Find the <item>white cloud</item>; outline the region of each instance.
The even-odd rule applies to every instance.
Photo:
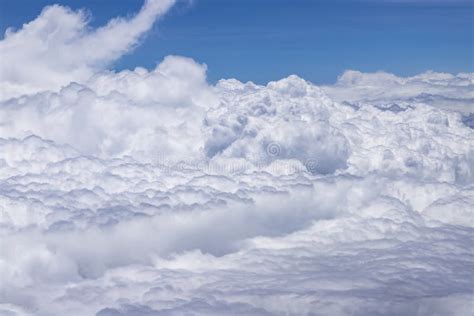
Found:
[[[64,144],[72,144],[84,154],[91,154],[100,156],[131,155],[156,160],[169,155],[188,157],[192,153],[197,153],[200,148],[204,146],[200,128],[207,107],[217,101],[205,79],[205,67],[183,57],[169,56],[151,72],[141,69],[116,73],[98,73],[83,84],[71,83],[57,92],[44,92],[7,100],[0,109],[0,135],[7,137],[15,137],[22,138],[32,134]]]
[[[356,107],[360,103],[369,103],[384,108],[399,109],[403,109],[414,103],[424,103],[445,109],[459,111],[465,113],[472,113],[474,106],[474,74],[470,73],[460,73],[456,75],[445,73],[438,73],[430,71],[411,77],[398,77],[392,74],[381,72],[365,74],[357,71],[346,71],[338,80],[335,85],[323,87],[323,90],[333,99],[340,102],[346,102]]]
[[[164,14],[173,4],[175,0],[147,0],[138,14],[129,19],[117,18],[112,20],[105,26],[92,30],[88,25],[88,17],[85,11],[73,11],[69,8],[58,5],[47,6],[36,19],[26,24],[18,31],[7,30],[5,37],[0,43],[1,66],[1,73],[0,82],[2,86],[1,99],[6,99],[24,94],[50,90],[54,91],[73,81],[82,82],[87,79],[95,72],[102,69],[134,47],[142,35],[151,28],[155,20]]]
[[[334,86],[318,87],[294,75],[262,86],[230,79],[211,87],[206,80],[206,66],[184,57],[168,56],[154,70],[109,71],[102,67],[128,49],[172,3],[149,1],[135,18],[111,22],[103,29],[89,31],[83,13],[71,12],[59,6],[49,7],[34,21],[3,41],[0,53],[10,58],[24,54],[25,63],[13,63],[2,78],[12,99],[0,101],[0,269],[1,281],[0,313],[8,315],[242,315],[467,315],[472,309],[474,177],[474,131],[464,123],[461,111],[472,112],[472,74],[449,75],[431,72],[407,78],[384,73],[368,74],[347,71]],[[75,60],[55,50],[71,45],[91,45],[100,36],[105,49]],[[51,37],[52,44],[37,56],[24,48]],[[40,81],[37,69],[43,69],[54,81]],[[130,36],[117,40],[116,32],[125,27]],[[62,61],[53,65],[51,57]]]

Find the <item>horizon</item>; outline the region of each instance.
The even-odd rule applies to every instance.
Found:
[[[366,72],[388,72],[404,78],[429,71],[451,73],[474,72],[472,37],[474,26],[472,17],[474,13],[474,1],[425,1],[421,0],[387,1],[358,0],[316,1],[298,0],[296,5],[291,5],[289,1],[279,0],[271,2],[263,0],[251,1],[229,1],[200,0],[196,1],[179,1],[141,40],[138,46],[110,65],[109,69],[117,71],[139,67],[151,69],[167,55],[182,55],[208,65],[208,80],[214,84],[220,79],[235,78],[242,82],[251,81],[262,85],[294,74],[316,84],[332,84],[347,70]],[[140,2],[118,1],[111,7],[105,2],[85,0],[68,0],[60,2],[74,10],[86,9],[90,18],[90,26],[94,28],[103,25],[113,17],[129,16],[140,8]],[[22,0],[24,6],[17,5],[18,1],[5,0],[0,4],[2,37],[7,28],[19,29],[25,21],[31,21],[39,15],[43,7],[58,2],[53,0]]]

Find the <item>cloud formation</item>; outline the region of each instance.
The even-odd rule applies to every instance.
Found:
[[[366,74],[348,70],[335,85],[319,87],[294,75],[262,86],[228,79],[211,86],[206,80],[206,66],[184,57],[168,56],[152,70],[138,68],[114,73],[104,67],[134,46],[154,21],[171,6],[172,1],[147,1],[141,11],[130,20],[117,19],[94,31],[86,27],[87,16],[60,6],[47,7],[38,18],[0,42],[0,54],[11,60],[2,76],[3,98],[0,104],[0,273],[1,277],[0,310],[1,315],[374,315],[469,315],[473,309],[474,179],[474,131],[467,122],[473,110],[472,74],[455,75],[430,72],[404,79],[388,73]],[[68,49],[89,47],[99,40],[107,45],[84,56],[67,55]],[[51,44],[28,52],[27,45],[38,45],[48,38]],[[24,64],[11,59],[24,53]],[[40,70],[51,79],[41,81]]]
[[[23,25],[20,30],[7,29],[4,39],[0,42],[1,68],[0,84],[2,84],[1,99],[5,99],[35,92],[50,90],[55,91],[72,82],[81,82],[87,79],[97,71],[103,69],[135,46],[142,35],[151,28],[155,20],[164,14],[173,4],[175,0],[147,0],[139,13],[130,19],[118,18],[111,20],[107,25],[93,30],[88,26],[89,18],[85,11],[73,11],[69,8],[58,5],[47,6],[36,19]]]
[[[346,71],[338,80],[335,85],[324,87],[324,91],[333,99],[340,102],[345,102],[357,106],[359,102],[369,103],[384,108],[390,108],[393,110],[401,110],[413,103],[424,103],[440,108],[468,113],[472,113],[474,104],[474,75],[471,73],[460,73],[456,75],[445,73],[438,73],[430,71],[411,77],[398,77],[392,74],[380,72],[366,74],[356,71]]]

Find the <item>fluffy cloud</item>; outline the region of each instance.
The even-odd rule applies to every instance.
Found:
[[[88,26],[89,17],[85,11],[79,11],[75,12],[68,8],[58,5],[47,6],[36,19],[26,24],[18,31],[10,29],[6,30],[5,38],[0,42],[1,68],[0,83],[2,87],[0,98],[5,99],[35,92],[50,90],[57,90],[73,81],[80,82],[88,79],[92,74],[106,66],[134,47],[142,35],[150,29],[156,19],[164,14],[173,4],[175,0],[147,0],[138,14],[131,19],[115,18],[103,27],[93,30]]]
[[[474,131],[466,123],[467,112],[472,112],[472,74],[449,75],[431,72],[408,78],[383,73],[369,74],[346,72],[335,85],[318,87],[294,75],[262,86],[230,79],[210,86],[206,80],[206,66],[184,57],[168,56],[154,69],[113,72],[102,67],[130,48],[172,2],[148,1],[140,13],[130,20],[116,20],[97,30],[87,29],[85,15],[59,6],[47,7],[38,18],[0,43],[2,57],[13,58],[15,52],[30,54],[25,47],[51,37],[52,44],[39,56],[27,55],[24,64],[13,63],[2,78],[8,98],[0,102],[0,269],[1,281],[0,314],[11,315],[377,315],[468,315],[472,310],[474,175]],[[55,50],[94,42],[99,37],[108,44],[92,55],[74,60]],[[52,77],[50,82],[33,77],[41,68]],[[129,37],[117,38],[116,31],[125,28]],[[62,61],[52,65],[49,57]]]
[[[190,168],[165,169],[160,165],[144,164],[124,159],[105,160],[83,157],[61,158],[71,154],[68,149],[37,139],[29,138],[15,143],[23,153],[42,147],[51,162],[36,172],[18,173],[2,181],[2,281],[5,288],[3,309],[40,314],[94,314],[103,315],[182,314],[188,312],[205,315],[210,313],[253,314],[309,314],[316,309],[325,314],[411,314],[430,315],[436,312],[463,315],[471,305],[472,237],[472,189],[452,182],[419,179],[408,176],[390,177],[374,174],[359,178],[350,174],[315,176],[308,172],[298,171],[288,175],[275,175],[267,171],[214,175]],[[25,172],[22,161],[10,161],[9,167]]]
[[[471,73],[460,73],[456,75],[445,73],[438,73],[430,71],[411,77],[398,77],[392,74],[381,72],[365,74],[357,71],[346,71],[338,80],[336,84],[332,86],[323,87],[324,91],[332,98],[337,101],[346,103],[356,107],[361,103],[369,103],[384,109],[389,109],[397,111],[403,110],[414,103],[423,103],[445,109],[459,111],[465,113],[472,113],[474,105],[474,75]]]
[[[212,91],[205,81],[205,67],[183,57],[169,56],[151,72],[141,69],[116,73],[103,73],[93,76],[84,84],[71,83],[57,92],[45,92],[23,96],[5,101],[0,109],[0,136],[22,138],[32,134],[63,144],[72,144],[84,154],[90,154],[98,156],[116,156],[131,155],[152,159],[159,159],[161,154],[175,155],[196,153],[203,146],[199,128],[207,107],[216,102]]]

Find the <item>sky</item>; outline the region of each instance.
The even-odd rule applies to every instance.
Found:
[[[334,82],[344,70],[351,69],[367,72],[382,70],[404,76],[411,75],[428,70],[455,73],[474,70],[473,55],[473,1],[404,1],[338,0],[334,1],[318,0],[258,0],[254,1],[246,0],[196,0],[179,2],[162,21],[157,23],[137,49],[116,62],[113,67],[118,70],[140,66],[151,68],[167,55],[183,55],[207,64],[209,81],[214,82],[221,78],[236,78],[242,81],[251,80],[259,84],[296,74],[318,84]],[[65,0],[60,3],[74,9],[87,8],[92,17],[91,25],[95,27],[104,23],[113,17],[130,15],[141,7],[141,1],[125,0],[114,1],[113,7],[108,1],[76,0]],[[57,0],[2,0],[0,5],[2,34],[9,27],[19,28],[23,23],[34,19],[44,6],[58,2]]]
[[[169,0],[105,1],[73,2],[42,8],[48,1],[1,2],[5,9],[5,24],[22,28],[8,30],[0,43],[0,315],[25,316],[93,315],[97,316],[180,315],[312,315],[351,316],[410,315],[473,315],[474,291],[474,72],[468,62],[470,55],[465,2],[448,5],[433,1],[393,3],[311,2],[252,1],[180,2]],[[231,79],[212,82],[224,76],[259,82],[278,79],[263,85]],[[423,72],[428,68],[462,73]]]

